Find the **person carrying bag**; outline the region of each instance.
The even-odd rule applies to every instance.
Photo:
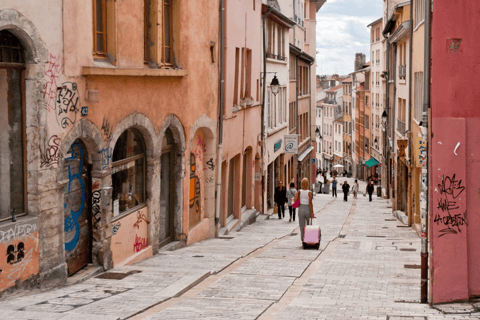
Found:
[[[295,189],[295,185],[292,181],[290,184],[290,188],[287,190],[286,195],[286,196],[288,200],[288,205],[290,217],[289,222],[293,221],[291,220],[295,221],[296,208],[299,206],[293,207],[294,203],[293,204],[293,199],[294,199],[297,192],[297,189]]]

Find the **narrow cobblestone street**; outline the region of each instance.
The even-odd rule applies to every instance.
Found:
[[[387,201],[376,197],[371,204],[362,194],[354,201],[350,195],[348,203],[343,201],[343,193],[336,198],[328,195],[316,195],[313,202],[318,222],[322,228],[321,250],[302,250],[297,222],[288,222],[288,210],[284,219],[278,219],[276,213],[269,218],[258,216],[256,223],[221,238],[207,240],[176,251],[163,252],[141,263],[111,270],[116,273],[126,273],[126,278],[119,280],[92,278],[80,284],[31,295],[15,297],[2,301],[0,308],[1,319],[80,319],[84,320],[143,319],[147,320],[174,319],[388,319],[479,319],[480,313],[470,313],[473,307],[468,305],[460,314],[447,314],[420,302],[420,271],[417,267],[420,263],[420,242],[416,233],[393,218]],[[461,312],[457,307],[450,312]]]

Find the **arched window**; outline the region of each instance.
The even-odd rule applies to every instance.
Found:
[[[115,217],[123,213],[127,213],[135,210],[144,204],[146,199],[145,192],[146,168],[146,161],[145,146],[143,138],[140,132],[134,128],[130,128],[123,132],[116,143],[113,153],[112,160],[112,171],[113,199],[114,207],[113,213]]]
[[[13,211],[17,216],[26,213],[25,162],[25,113],[24,109],[25,99],[24,87],[25,71],[25,58],[24,49],[18,39],[10,31],[2,30],[0,33],[0,221],[12,218]]]

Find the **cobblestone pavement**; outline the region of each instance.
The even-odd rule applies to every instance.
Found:
[[[220,239],[210,239],[173,252],[164,252],[137,264],[114,269],[110,272],[129,273],[123,280],[92,278],[80,284],[5,300],[0,303],[0,319],[104,320],[123,319],[149,320],[170,319],[382,319],[396,320],[422,319],[480,319],[480,303],[443,305],[433,307],[419,303],[420,270],[405,267],[405,265],[420,265],[420,242],[415,232],[394,219],[387,201],[376,197],[371,203],[361,194],[354,202],[350,195],[348,203],[343,201],[343,193],[337,198],[327,195],[315,195],[314,200],[317,222],[322,228],[321,250],[302,250],[297,222],[288,222],[288,211],[285,219],[278,219],[276,214],[268,218],[259,215],[256,223]],[[365,184],[361,183],[360,190],[365,190]]]

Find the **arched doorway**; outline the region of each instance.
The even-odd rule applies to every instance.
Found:
[[[175,201],[176,179],[174,177],[176,147],[172,130],[166,129],[162,144],[161,165],[161,183],[160,206],[160,247],[175,239]]]
[[[65,164],[64,168],[68,181],[67,189],[64,195],[64,237],[66,261],[69,277],[87,265],[91,261],[92,243],[92,224],[91,205],[92,201],[91,196],[91,166],[88,161],[88,154],[84,144],[81,140],[77,139],[71,146],[65,159]]]

